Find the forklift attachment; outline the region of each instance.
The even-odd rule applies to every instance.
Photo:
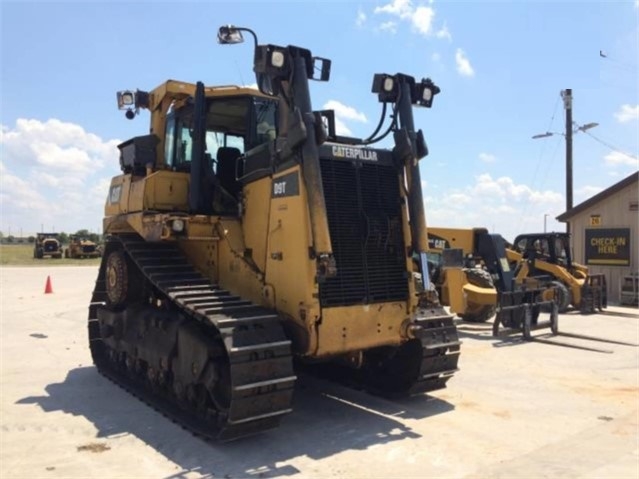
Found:
[[[590,314],[594,313],[598,310],[601,311],[607,307],[607,286],[605,274],[591,274],[586,278],[582,288],[581,302],[579,306],[580,312],[583,314]]]

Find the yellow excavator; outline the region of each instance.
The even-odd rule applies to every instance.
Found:
[[[194,432],[210,439],[228,440],[274,428],[291,409],[296,375],[293,364],[330,364],[341,378],[349,370],[349,384],[391,396],[417,394],[443,388],[457,370],[460,345],[455,324],[428,283],[427,240],[418,160],[428,154],[423,134],[414,127],[413,106],[430,107],[439,89],[429,78],[418,81],[406,74],[375,74],[372,90],[382,104],[380,122],[367,139],[337,136],[333,111],[313,111],[308,80],[329,81],[331,62],[297,46],[259,45],[255,33],[246,27],[221,26],[217,38],[220,44],[240,43],[246,33],[254,39],[254,69],[259,90],[233,86],[213,86],[169,80],[150,91],[119,91],[118,104],[132,120],[143,110],[150,112],[150,133],[119,144],[121,173],[112,179],[105,207],[104,230],[108,237],[89,309],[88,324],[91,354],[99,371]],[[413,275],[413,256],[427,284],[419,289]],[[392,150],[371,147],[390,134],[394,142]]]

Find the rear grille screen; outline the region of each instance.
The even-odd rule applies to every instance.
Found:
[[[338,271],[337,276],[326,280],[320,284],[320,302],[322,307],[354,305],[407,300],[408,288],[402,228],[399,185],[397,172],[393,166],[370,163],[358,164],[340,160],[321,159],[322,178],[332,245]]]

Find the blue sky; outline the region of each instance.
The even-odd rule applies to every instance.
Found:
[[[148,113],[128,122],[116,107],[115,92],[122,89],[151,89],[169,78],[209,84],[253,84],[251,45],[221,46],[216,43],[217,26],[228,23],[253,28],[262,43],[299,45],[333,61],[331,82],[312,84],[313,108],[334,107],[344,132],[367,137],[377,123],[380,107],[370,89],[373,73],[402,73],[431,78],[443,89],[430,110],[416,110],[416,125],[423,130],[431,153],[421,163],[428,224],[440,226],[485,226],[510,238],[520,232],[543,229],[544,214],[548,214],[548,229],[563,229],[553,218],[565,210],[565,145],[561,135],[533,141],[530,136],[547,131],[563,132],[564,120],[560,90],[573,88],[575,121],[579,124],[597,122],[600,126],[574,137],[574,188],[575,204],[629,175],[639,167],[639,7],[636,0],[613,2],[436,2],[408,0],[293,2],[235,2],[1,2],[0,229],[5,235],[50,230],[100,229],[109,178],[119,173],[117,143],[148,131]]]

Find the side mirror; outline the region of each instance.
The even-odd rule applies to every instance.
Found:
[[[329,80],[330,76],[331,66],[331,60],[325,58],[317,57],[312,57],[313,67],[313,74],[310,78],[314,80],[325,82]],[[316,72],[319,72],[319,76],[316,76]]]

